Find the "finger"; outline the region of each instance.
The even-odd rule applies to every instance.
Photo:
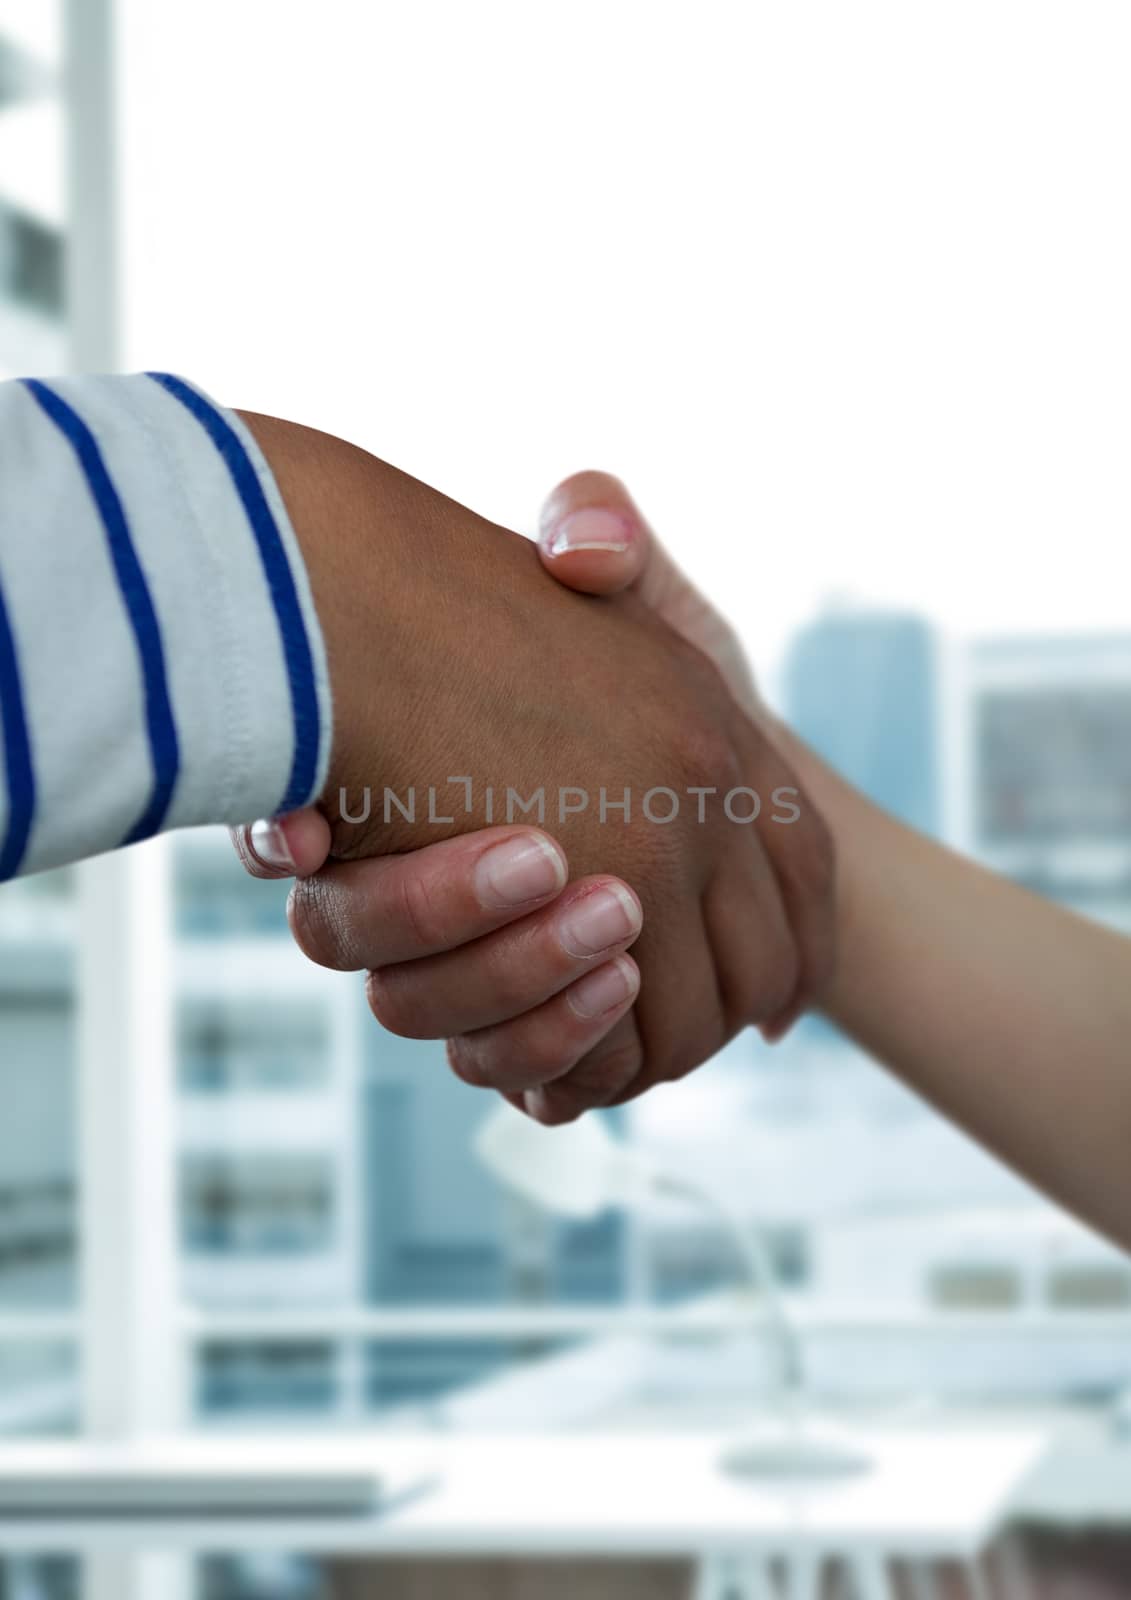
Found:
[[[650,555],[650,532],[619,480],[608,474],[591,471],[574,474],[557,486],[546,502],[540,515],[539,550],[544,567],[558,582],[584,593],[605,594],[615,593],[638,581],[648,566]]]
[[[636,1010],[632,1010],[619,1019],[600,1042],[577,1062],[567,1073],[539,1087],[528,1090],[523,1097],[523,1109],[533,1118],[548,1127],[574,1121],[585,1112],[617,1103],[641,1072],[643,1048],[637,1024]]]
[[[243,866],[250,875],[264,880],[308,875],[320,869],[329,855],[331,839],[329,825],[321,813],[312,807],[277,818],[262,820],[230,829],[230,837]]]
[[[296,943],[313,962],[338,970],[359,970],[428,957],[475,940],[555,899],[569,875],[565,854],[555,840],[535,829],[503,825],[445,840],[412,853],[330,865],[293,886],[287,911]]]
[[[645,1052],[639,1029],[638,1014],[636,1007],[611,1028],[602,1041],[561,1078],[525,1093],[522,1108],[538,1122],[552,1126],[575,1120],[587,1111],[616,1105],[629,1096],[630,1087],[639,1081],[644,1068]]]
[[[634,584],[644,602],[661,613],[673,592],[692,589],[689,582],[653,533],[648,522],[620,479],[602,471],[585,470],[562,481],[550,494],[540,514],[539,548],[544,565],[559,582],[588,593],[614,593]]]
[[[722,615],[705,598],[671,558],[620,480],[606,472],[584,471],[565,480],[551,493],[540,516],[539,552],[545,569],[560,583],[583,592],[606,595],[630,587],[671,628],[711,658],[740,704],[759,722],[768,716],[757,692],[740,640]]]
[[[781,1014],[797,994],[802,962],[777,877],[757,836],[740,834],[723,867],[716,873],[703,900],[704,922],[728,1030],[764,1025]]]
[[[464,1081],[478,1087],[492,1088],[510,1096],[536,1089],[562,1077],[595,1048],[630,1008],[639,990],[639,971],[631,956],[620,954],[596,967],[539,1007],[499,1024],[449,1039],[448,1054],[453,1070]]]
[[[389,965],[369,973],[366,998],[378,1022],[403,1037],[435,1038],[459,1035],[499,1024],[541,1005],[584,973],[634,942],[639,934],[643,915],[639,900],[627,885],[608,877],[591,877],[572,884],[550,905],[473,943],[427,958]]]
[[[649,977],[634,1012],[642,1051],[635,1075],[620,1085],[608,1104],[623,1104],[661,1083],[677,1080],[708,1060],[723,1046],[728,1035],[722,999],[702,915],[690,925],[671,930],[661,921],[646,951],[647,931],[635,955]]]

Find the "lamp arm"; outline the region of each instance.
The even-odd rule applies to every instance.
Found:
[[[800,1339],[786,1312],[775,1282],[773,1266],[759,1231],[747,1226],[711,1188],[659,1173],[652,1173],[652,1186],[657,1193],[692,1203],[712,1216],[731,1240],[743,1275],[760,1297],[768,1332],[776,1348],[775,1385],[780,1401],[791,1411],[797,1407],[803,1385],[803,1366]]]

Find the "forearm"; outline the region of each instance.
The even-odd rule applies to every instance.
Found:
[[[1037,1186],[1127,1246],[1131,1238],[1131,942],[993,874],[906,828],[866,799],[788,735],[789,751],[834,834],[838,855],[838,968],[822,1008],[873,1056]]]

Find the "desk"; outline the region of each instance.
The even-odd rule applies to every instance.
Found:
[[[495,1555],[630,1558],[670,1556],[697,1560],[697,1600],[756,1600],[785,1591],[794,1600],[815,1600],[823,1562],[839,1559],[860,1600],[892,1600],[891,1561],[907,1562],[921,1593],[929,1593],[931,1562],[960,1562],[977,1600],[989,1593],[979,1562],[1044,1446],[1032,1433],[862,1432],[856,1436],[877,1462],[873,1471],[820,1488],[759,1488],[724,1477],[715,1464],[726,1439],[720,1435],[614,1435],[589,1432],[548,1436],[370,1435],[295,1443],[305,1457],[354,1466],[359,1460],[395,1463],[397,1475],[421,1473],[432,1485],[375,1515],[271,1518],[54,1520],[46,1517],[0,1519],[0,1550],[76,1549],[83,1553],[144,1548],[193,1553],[283,1549],[342,1557]]]

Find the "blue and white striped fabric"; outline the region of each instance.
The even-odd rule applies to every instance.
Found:
[[[325,650],[302,557],[276,484],[253,438],[239,418],[178,377],[147,374],[0,383],[0,880],[75,860],[179,826],[242,821],[297,808],[318,795],[325,781],[332,729]]]

